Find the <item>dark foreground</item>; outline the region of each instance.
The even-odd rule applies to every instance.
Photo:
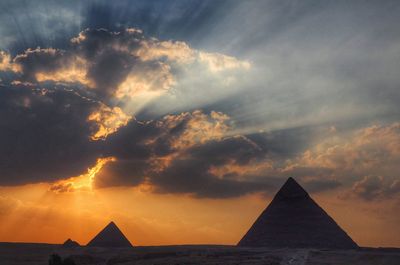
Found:
[[[331,265],[400,265],[400,249],[379,249],[365,248],[358,250],[349,250],[345,251],[333,250],[299,249],[278,249],[256,248],[240,248],[232,246],[209,246],[203,245],[179,246],[136,247],[129,249],[115,249],[93,248],[80,247],[71,249],[65,248],[59,245],[46,244],[0,243],[0,265],[47,265],[49,256],[54,253],[56,253],[63,257],[70,257],[75,261],[76,265],[104,265],[119,264],[123,265],[138,264],[159,265],[210,264],[244,264],[283,265],[314,265],[318,264]]]

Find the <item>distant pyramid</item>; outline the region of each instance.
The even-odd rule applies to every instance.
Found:
[[[106,248],[115,247],[132,247],[132,245],[129,241],[124,235],[114,222],[110,222],[107,226],[88,243],[87,246],[96,247],[108,247]]]
[[[289,178],[276,195],[268,207],[261,214],[249,230],[239,242],[238,246],[250,247],[295,248],[323,248],[340,249],[357,248],[357,245],[336,223],[308,194],[293,178]]]
[[[64,242],[62,246],[67,248],[71,248],[78,247],[80,246],[78,242],[77,244],[77,242],[72,240],[70,238],[68,239]]]

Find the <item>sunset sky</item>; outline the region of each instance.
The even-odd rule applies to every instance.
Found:
[[[35,1],[1,0],[0,9],[0,241],[60,243],[70,238],[84,244],[113,219],[134,245],[193,244],[236,244],[289,176],[294,177],[358,244],[364,246],[400,246],[400,1],[239,0],[121,1]]]

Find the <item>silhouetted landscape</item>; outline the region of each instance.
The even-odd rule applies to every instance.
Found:
[[[160,246],[124,248],[111,249],[107,248],[80,247],[75,249],[66,249],[60,245],[44,244],[0,243],[0,258],[3,265],[47,265],[51,255],[55,253],[64,258],[69,258],[77,265],[89,264],[96,265],[105,264],[109,265],[114,264],[128,265],[132,264],[158,264],[162,265],[181,264],[231,264],[296,265],[315,265],[319,264],[326,265],[398,265],[400,260],[400,249],[370,248],[362,248],[355,250],[329,250],[307,249],[295,249],[281,248],[277,249],[259,248],[250,248],[231,246],[199,245],[177,246]]]

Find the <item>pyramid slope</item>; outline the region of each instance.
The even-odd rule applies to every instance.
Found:
[[[289,178],[276,195],[270,204],[258,218],[238,244],[238,246],[258,247],[291,248],[320,248],[341,249],[356,248],[357,245],[337,224],[308,194],[293,178]]]
[[[98,234],[87,244],[87,246],[96,247],[132,247],[132,245],[129,241],[124,235],[114,222],[112,222],[109,224]]]

